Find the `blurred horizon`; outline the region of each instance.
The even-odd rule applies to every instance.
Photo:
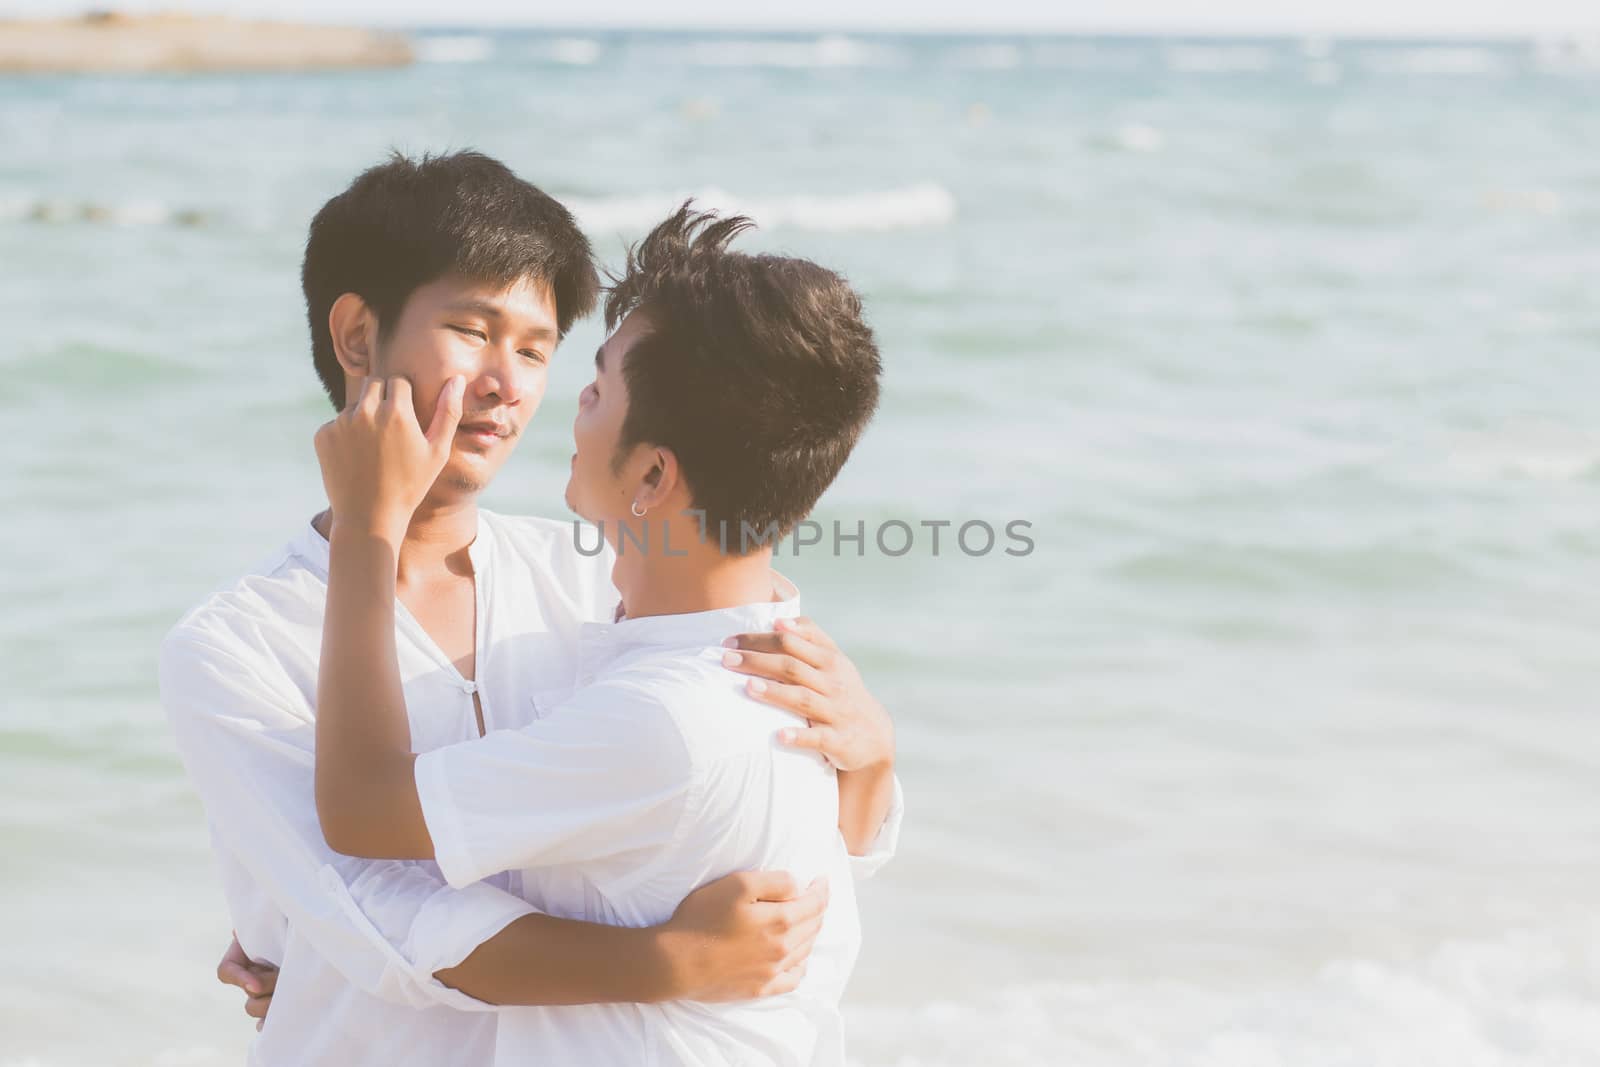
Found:
[[[981,7],[945,2],[916,4],[898,0],[864,6],[839,0],[818,0],[801,10],[759,11],[724,0],[692,0],[667,8],[633,0],[588,4],[579,15],[565,4],[470,0],[443,5],[426,0],[399,0],[381,5],[367,0],[192,0],[186,3],[157,0],[99,3],[76,0],[13,0],[4,17],[72,17],[90,12],[214,14],[318,23],[427,28],[443,27],[717,31],[972,34],[1019,34],[1270,38],[1307,36],[1343,38],[1490,39],[1600,34],[1600,5],[1573,0],[1532,0],[1516,4],[1495,0],[1382,2],[1378,0],[1352,0],[1333,12],[1252,0],[1220,0],[1200,12],[1178,0],[1131,0],[1108,14],[1101,5],[1063,4],[1046,11],[1020,0],[996,0]]]

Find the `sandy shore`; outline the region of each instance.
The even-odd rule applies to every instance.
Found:
[[[0,73],[261,71],[407,66],[415,57],[404,36],[356,28],[239,20],[220,16],[160,15],[142,16],[97,15],[76,19],[44,20],[0,20]]]

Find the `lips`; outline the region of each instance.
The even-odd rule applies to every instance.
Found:
[[[509,435],[509,426],[491,421],[483,421],[481,422],[465,423],[459,424],[457,432],[472,435],[481,435],[499,437],[503,438]]]

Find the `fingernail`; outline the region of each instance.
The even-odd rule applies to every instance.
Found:
[[[749,683],[750,690],[754,693],[762,693],[766,691],[767,687],[767,683],[760,679],[751,679]]]
[[[722,642],[723,647],[732,648],[738,647],[738,641],[736,637],[729,637]]]
[[[728,652],[723,655],[722,660],[724,665],[730,667],[737,666],[742,660],[742,656],[736,652]]]
[[[774,621],[774,629],[779,631],[789,629],[788,619],[780,618]]]
[[[797,736],[796,730],[790,728],[780,729],[777,736],[780,743],[787,744],[792,744]]]

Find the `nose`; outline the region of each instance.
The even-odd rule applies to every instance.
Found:
[[[524,387],[519,374],[523,358],[507,344],[485,346],[483,358],[474,386],[474,392],[486,406],[516,407],[523,399]]]

